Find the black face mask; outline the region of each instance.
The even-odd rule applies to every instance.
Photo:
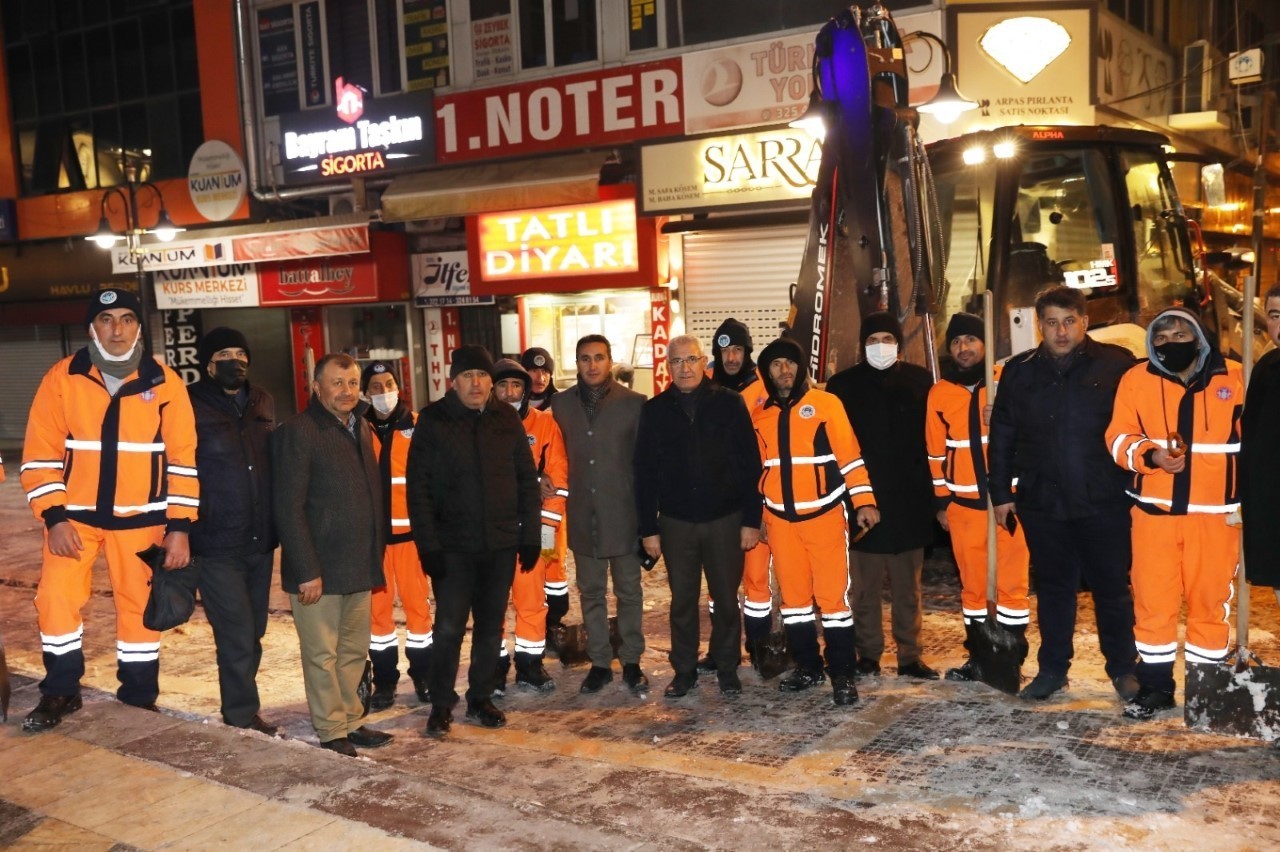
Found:
[[[247,378],[248,362],[236,359],[227,359],[213,362],[214,369],[213,380],[222,388],[229,391],[236,391],[245,385]]]
[[[1198,341],[1188,341],[1186,342],[1168,342],[1155,346],[1155,356],[1164,368],[1174,373],[1180,373],[1188,368],[1197,358],[1200,346]]]

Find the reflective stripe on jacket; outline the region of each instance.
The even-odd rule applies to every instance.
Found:
[[[409,448],[417,418],[417,414],[402,403],[392,413],[396,421],[383,430],[371,410],[365,414],[371,425],[374,446],[378,456],[379,468],[382,479],[387,526],[386,531],[388,544],[412,541],[412,532],[406,498],[406,474]]]
[[[825,391],[801,388],[784,408],[771,399],[752,413],[764,467],[759,485],[767,509],[777,516],[794,521],[818,516],[842,504],[847,494],[855,509],[876,504],[871,485],[856,437],[840,400]]]
[[[130,529],[168,524],[169,530],[188,531],[199,510],[195,419],[186,388],[176,372],[152,358],[146,358],[112,397],[85,348],[55,364],[46,374],[34,398],[28,419],[20,477],[33,513],[49,526],[69,518],[100,529]]]
[[[983,410],[987,404],[988,396],[984,381],[973,389],[946,379],[941,379],[933,385],[928,395],[925,433],[927,450],[935,497],[940,508],[952,501],[969,508],[985,510],[987,506],[987,447],[989,430],[983,419]],[[995,375],[998,386],[1001,365],[997,365]],[[972,437],[975,431],[981,436],[976,444]]]
[[[1187,385],[1162,375],[1147,362],[1138,364],[1123,376],[1117,392],[1113,416],[1106,433],[1107,446],[1117,465],[1135,474],[1127,491],[1141,509],[1152,514],[1229,514],[1239,507],[1238,457],[1240,446],[1240,421],[1244,398],[1241,365],[1213,356],[1203,370]],[[1177,474],[1169,474],[1152,464],[1151,453],[1158,448],[1168,449],[1169,434],[1176,431],[1187,443],[1187,466]]]
[[[555,494],[541,502],[541,521],[543,525],[559,528],[563,524],[565,505],[568,495],[568,458],[560,429],[552,413],[529,407],[523,423],[540,478],[548,477],[555,488]]]

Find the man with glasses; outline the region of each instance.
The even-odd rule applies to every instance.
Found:
[[[763,502],[755,487],[762,467],[750,417],[741,396],[709,380],[705,374],[706,358],[696,337],[681,334],[670,341],[667,353],[673,384],[642,406],[635,455],[636,501],[643,547],[650,558],[664,557],[672,596],[670,614],[671,642],[670,661],[676,675],[665,691],[666,698],[682,698],[696,685],[699,639],[698,602],[704,573],[713,604],[710,655],[715,662],[719,688],[727,696],[741,693],[739,675],[741,629],[736,594],[742,579],[744,554],[758,543]]]

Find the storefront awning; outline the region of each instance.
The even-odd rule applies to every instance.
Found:
[[[394,180],[382,195],[382,219],[389,222],[462,216],[480,213],[593,202],[599,200],[599,174],[606,155],[598,152],[564,155],[519,161],[510,161],[415,173]]]

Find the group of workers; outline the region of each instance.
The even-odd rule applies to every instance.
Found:
[[[742,651],[756,664],[773,629],[772,571],[791,669],[778,683],[788,693],[830,682],[835,705],[857,703],[856,680],[880,674],[882,584],[889,577],[898,675],[929,681],[940,676],[920,657],[921,568],[937,524],[949,531],[961,581],[967,649],[986,617],[987,512],[997,519],[997,620],[1028,653],[1029,563],[1035,565],[1040,670],[1019,695],[1040,701],[1066,688],[1081,580],[1093,595],[1106,670],[1129,718],[1143,719],[1174,705],[1178,616],[1187,604],[1186,664],[1216,664],[1227,658],[1230,589],[1239,556],[1241,489],[1265,508],[1277,496],[1271,445],[1249,437],[1277,427],[1274,355],[1263,359],[1247,406],[1239,365],[1223,359],[1194,312],[1180,307],[1161,312],[1149,325],[1147,361],[1089,337],[1085,298],[1078,290],[1057,286],[1035,302],[1042,344],[1009,360],[987,388],[983,321],[957,313],[946,326],[941,380],[902,360],[903,328],[887,313],[863,317],[861,361],[820,389],[806,376],[807,352],[785,335],[755,354],[748,327],[730,318],[714,334],[710,358],[694,335],[675,336],[666,349],[672,384],[649,400],[615,380],[609,339],[590,334],[576,343],[577,384],[557,392],[551,355],[538,347],[496,363],[483,347],[463,346],[452,353],[449,393],[417,414],[405,405],[396,364],[329,354],[317,362],[308,408],[277,426],[271,396],[250,381],[250,344],[235,329],[214,328],[199,343],[201,379],[190,387],[152,356],[137,296],[116,288],[95,293],[85,319],[91,343],[48,371],[32,404],[21,468],[22,488],[46,532],[36,604],[46,674],[24,730],[47,731],[81,706],[83,610],[94,560],[105,553],[117,614],[118,699],[156,710],[160,635],[142,625],[151,571],[136,554],[160,544],[166,570],[197,563],[200,592],[216,641],[222,717],[227,724],[271,734],[256,687],[275,549],[281,544],[281,582],[292,604],[311,719],[322,747],[350,756],[392,738],[364,724],[366,713],[393,706],[401,672],[393,604],[399,599],[405,618],[404,655],[417,700],[431,705],[426,734],[449,733],[464,632],[473,623],[465,715],[488,728],[506,724],[499,706],[513,662],[516,687],[543,693],[556,687],[543,664],[549,634],[568,613],[565,549],[572,548],[590,666],[579,692],[597,693],[612,681],[615,654],[627,689],[645,692],[642,565],[663,557],[671,593],[670,700],[683,698],[709,673],[725,696],[739,694]],[[1265,521],[1254,521],[1250,572],[1266,583],[1280,579]],[[701,660],[698,607],[704,581],[712,606],[709,651]],[[1280,338],[1280,287],[1265,296],[1270,336]],[[618,636],[611,642],[606,594],[612,577]],[[974,664],[947,670],[948,680],[974,680]],[[512,654],[504,636],[509,606],[515,606]]]

